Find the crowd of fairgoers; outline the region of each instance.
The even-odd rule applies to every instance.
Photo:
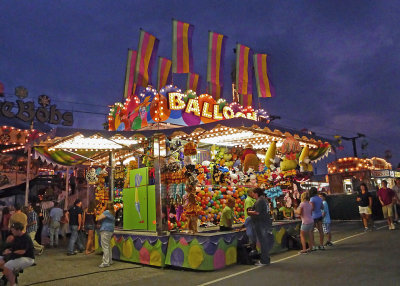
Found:
[[[35,255],[42,255],[46,247],[59,247],[59,237],[66,241],[68,231],[70,235],[66,255],[74,255],[81,251],[88,255],[95,252],[94,235],[95,230],[99,231],[103,253],[103,258],[99,267],[109,267],[112,263],[112,256],[110,244],[115,224],[115,215],[113,203],[108,202],[101,214],[96,214],[95,201],[89,201],[86,208],[82,210],[82,201],[77,198],[68,210],[64,210],[57,199],[52,201],[43,198],[62,198],[59,194],[53,192],[39,197],[38,201],[30,203],[26,206],[16,205],[3,207],[0,220],[2,256],[0,256],[0,266],[3,270],[4,275],[0,282],[10,281],[10,285],[15,285],[16,277],[21,270],[34,264]],[[315,250],[323,250],[327,246],[332,246],[332,237],[330,229],[330,222],[329,207],[326,201],[326,193],[318,192],[316,188],[311,188],[309,192],[304,192],[301,196],[301,202],[294,204],[293,209],[285,207],[278,209],[286,219],[296,218],[301,219],[300,237],[302,248],[299,253],[306,254]],[[392,188],[388,188],[387,182],[383,180],[377,194],[378,199],[382,206],[383,217],[387,220],[389,230],[395,230],[395,223],[399,223],[400,205],[400,177]],[[372,212],[372,198],[365,184],[361,184],[358,191],[357,198],[359,212],[366,232],[374,228],[374,224],[371,218]],[[246,200],[246,208],[249,220],[253,220],[265,210],[269,210],[269,218],[273,217],[275,213],[266,206],[268,202],[264,197],[264,192],[255,188]],[[251,224],[245,223],[250,241],[262,241],[263,232],[257,230],[256,223]],[[256,265],[260,266],[269,264],[269,246],[268,239],[265,239],[265,247],[261,247],[261,259]],[[319,232],[319,243],[314,242],[314,232]],[[71,191],[77,193],[76,186],[72,186]]]

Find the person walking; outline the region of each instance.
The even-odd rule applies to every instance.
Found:
[[[52,246],[58,247],[59,237],[60,224],[61,218],[63,215],[63,211],[59,206],[58,202],[54,202],[54,206],[50,211],[49,215],[50,221],[49,227],[50,237],[50,247],[54,247]]]
[[[395,213],[395,222],[400,223],[400,178],[396,178],[395,183],[395,184],[392,189],[395,193],[396,194],[395,201],[394,209]]]
[[[69,229],[69,224],[67,215],[68,211],[67,210],[63,210],[63,214],[60,221],[61,227],[61,235],[63,240],[66,240],[68,231]]]
[[[369,231],[369,223],[371,219],[372,211],[372,204],[373,200],[371,195],[369,192],[365,183],[360,184],[360,189],[357,195],[356,199],[358,203],[359,212],[364,226],[364,231]],[[372,228],[373,226],[373,222],[371,226]]]
[[[42,254],[44,250],[44,246],[38,243],[35,238],[38,228],[38,223],[39,221],[37,213],[33,210],[33,208],[31,204],[30,204],[26,207],[25,207],[27,218],[27,224],[26,231],[32,240],[34,247],[34,249],[38,252],[38,256]]]
[[[273,245],[272,224],[272,220],[270,214],[269,206],[265,196],[264,190],[260,188],[257,188],[253,190],[256,201],[254,206],[254,210],[249,210],[248,213],[252,218],[254,222],[254,227],[257,239],[260,243],[261,247],[261,260],[255,263],[256,266],[264,266],[270,264],[270,259],[269,252]]]
[[[113,202],[108,201],[105,208],[104,212],[98,216],[97,216],[96,220],[101,222],[100,231],[101,245],[103,252],[102,263],[98,266],[101,268],[108,267],[113,264],[112,259],[112,249],[110,245],[112,236],[114,231],[115,221],[115,214]]]
[[[95,220],[95,201],[91,201],[89,204],[88,208],[85,210],[83,220],[84,229],[87,233],[88,235],[85,252],[86,255],[93,253],[95,251],[94,240]]]
[[[331,227],[331,221],[328,204],[326,200],[327,198],[327,194],[325,193],[320,193],[319,195],[320,197],[323,201],[323,209],[322,213],[323,217],[322,226],[324,234],[327,238],[327,243],[326,241],[325,246],[333,246],[332,240]]]
[[[69,221],[70,231],[71,229],[71,234],[68,246],[68,250],[67,255],[74,255],[78,252],[75,252],[75,242],[77,245],[78,251],[81,252],[85,249],[80,235],[79,232],[81,231],[82,227],[82,221],[83,223],[82,214],[83,212],[81,206],[82,206],[82,202],[78,199],[76,199],[73,207],[71,207],[67,213],[67,221]]]
[[[316,187],[312,187],[309,192],[310,192],[310,202],[313,207],[312,210],[312,217],[314,220],[314,224],[315,226],[318,230],[319,234],[319,238],[320,244],[318,248],[314,245],[313,250],[325,250],[324,245],[324,235],[322,225],[323,218],[322,216],[323,204],[322,199],[318,196],[318,192]]]
[[[309,252],[313,249],[314,243],[313,231],[314,227],[314,221],[312,217],[312,205],[309,201],[309,195],[306,191],[301,194],[301,202],[299,206],[296,211],[300,216],[302,222],[300,230],[300,237],[302,246],[302,250],[298,253],[305,254]],[[307,240],[308,239],[309,246],[307,249]]]
[[[3,242],[5,242],[8,235],[10,234],[9,229],[9,221],[11,216],[10,211],[8,207],[4,207],[2,211],[1,229],[2,239]]]
[[[381,186],[383,186],[377,191],[378,198],[382,206],[382,210],[384,218],[387,219],[388,226],[389,230],[393,230],[395,229],[395,225],[393,223],[393,202],[395,199],[395,194],[393,190],[387,187],[387,182],[386,180],[382,180]]]

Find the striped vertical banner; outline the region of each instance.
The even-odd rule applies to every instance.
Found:
[[[135,83],[140,86],[147,87],[151,79],[151,75],[152,67],[154,63],[158,49],[159,41],[156,37],[145,31],[141,30],[140,33],[140,38],[138,47],[138,51],[135,70]]]
[[[239,94],[239,103],[243,106],[251,106],[252,104],[252,94],[244,95]]]
[[[186,86],[186,90],[194,90],[197,94],[200,88],[200,75],[195,73],[188,73],[187,81]]]
[[[223,86],[223,67],[225,50],[225,46],[227,37],[221,34],[210,31],[209,34],[208,57],[207,74],[207,82],[211,82],[219,86]]]
[[[128,57],[126,69],[126,74],[124,90],[124,98],[126,98],[130,96],[135,93],[134,87],[136,86],[134,83],[134,76],[136,60],[137,55],[137,51],[131,50],[129,48],[128,53]]]
[[[252,52],[250,48],[241,44],[237,44],[236,51],[236,88],[240,98],[239,102],[244,106],[252,105],[252,77],[253,73],[252,66]]]
[[[161,90],[160,89],[168,84],[172,83],[171,78],[171,69],[172,61],[168,59],[163,57],[159,57],[158,62],[157,82],[157,90]]]
[[[222,96],[223,90],[223,86],[221,86],[211,82],[207,82],[207,93],[211,95],[216,100],[220,99]]]
[[[194,26],[190,24],[178,21],[173,18],[173,31],[172,54],[172,69],[173,73],[186,73],[193,72],[193,63],[192,40]]]
[[[255,75],[256,83],[257,87],[258,97],[271,97],[275,96],[275,90],[269,78],[269,57],[265,54],[254,54],[254,59]]]

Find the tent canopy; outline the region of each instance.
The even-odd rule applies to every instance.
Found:
[[[101,161],[107,162],[109,152],[114,151],[121,155],[130,153],[134,150],[140,153],[140,144],[159,134],[173,138],[180,138],[189,141],[195,141],[199,143],[231,146],[246,145],[250,144],[256,149],[266,149],[272,141],[276,141],[279,147],[287,137],[292,136],[304,146],[308,145],[313,152],[312,160],[316,160],[326,155],[329,151],[334,142],[325,138],[286,128],[266,122],[259,122],[242,118],[235,118],[195,126],[172,128],[157,128],[157,126],[152,130],[120,131],[93,130],[69,128],[57,128],[33,141],[30,146],[38,147],[36,154],[40,153],[42,159],[58,164],[67,165],[90,163]]]

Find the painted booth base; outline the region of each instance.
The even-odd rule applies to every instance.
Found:
[[[123,261],[161,267],[165,267],[165,256],[167,252],[168,236],[160,236],[150,233],[143,233],[127,231],[120,231],[116,230],[113,235],[111,240],[112,254],[113,259]],[[96,249],[101,250],[100,239],[96,233]]]
[[[237,246],[248,242],[244,231],[240,231],[222,232],[218,231],[210,232],[202,232],[194,235],[183,233],[172,233],[168,235],[162,236],[147,232],[136,232],[120,230],[116,230],[113,235],[111,242],[113,259],[147,265],[162,267],[168,265],[176,267],[204,271],[209,271],[221,269],[230,265],[237,263]],[[274,244],[270,252],[271,254],[286,251],[288,248],[288,236],[299,235],[301,221],[283,221],[274,223],[272,231],[274,238]],[[96,247],[100,252],[101,247],[99,238],[96,233]]]

